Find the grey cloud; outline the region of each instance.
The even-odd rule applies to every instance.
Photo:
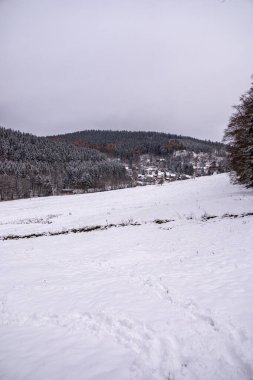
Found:
[[[18,0],[0,1],[0,43],[1,49],[0,72],[0,125],[44,135],[91,128],[143,130],[157,130],[219,140],[231,112],[231,106],[249,86],[253,67],[252,37],[253,33],[253,3],[249,0],[234,0],[223,2],[212,0],[92,0]]]

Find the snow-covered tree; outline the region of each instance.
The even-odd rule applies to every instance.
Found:
[[[231,117],[228,126],[225,131],[224,140],[228,143],[229,159],[232,172],[232,177],[234,181],[244,184],[248,187],[253,187],[253,84],[248,92],[241,96],[239,105],[234,106],[234,112]]]

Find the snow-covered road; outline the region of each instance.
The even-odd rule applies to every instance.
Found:
[[[253,212],[253,192],[238,186],[231,186],[226,175],[221,175],[165,185],[75,196],[55,197],[0,203],[0,237],[46,232],[55,232],[87,226],[124,223],[124,227],[113,227],[102,231],[25,239],[0,241],[0,380],[69,380],[129,380],[133,379],[194,380],[249,380],[253,378],[253,216],[244,214]],[[172,220],[162,224],[153,223],[155,219]],[[140,222],[135,226],[127,225],[131,220]],[[240,215],[237,219],[224,214]]]

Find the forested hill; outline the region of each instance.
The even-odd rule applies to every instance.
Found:
[[[72,143],[78,146],[82,146],[96,149],[102,152],[118,157],[122,159],[133,158],[142,154],[166,155],[178,150],[186,150],[198,153],[202,152],[205,153],[216,153],[221,156],[225,155],[225,146],[221,143],[195,139],[195,138],[157,132],[138,132],[122,131],[100,130],[86,130],[62,135],[52,136],[49,138],[56,140],[63,140],[67,142]]]
[[[147,154],[151,157],[164,156],[163,163],[157,165],[157,174],[160,169],[174,171],[177,175],[199,173],[209,173],[206,163],[219,168],[219,172],[225,171],[221,157],[226,156],[224,144],[169,134],[153,132],[101,131],[91,130],[50,137],[39,137],[29,134],[0,127],[0,200],[14,199],[26,197],[99,190],[115,188],[136,184],[138,177],[145,169],[145,164],[142,160],[143,155]],[[130,173],[124,166],[127,162],[131,164],[135,161],[135,172]]]
[[[70,188],[86,190],[90,188],[102,189],[106,186],[116,186],[127,181],[127,179],[125,167],[118,162],[108,159],[106,155],[95,150],[77,146],[60,141],[53,141],[46,138],[11,130],[0,127],[0,200],[35,196],[57,194],[61,193],[64,188]]]

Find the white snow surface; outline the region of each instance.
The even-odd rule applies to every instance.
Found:
[[[253,192],[240,186],[231,185],[226,174],[157,186],[151,186],[100,193],[4,202],[0,204],[0,302],[0,380],[7,380],[154,380],[236,380],[253,379],[253,217],[244,213],[253,213]],[[8,236],[55,232],[96,225],[107,225],[113,223],[126,225],[97,231],[11,240],[2,240]],[[170,220],[162,224],[153,223],[156,218]],[[234,214],[240,217],[224,217],[224,214]],[[129,221],[137,222],[141,225],[128,225]],[[217,217],[206,220],[208,215]]]

